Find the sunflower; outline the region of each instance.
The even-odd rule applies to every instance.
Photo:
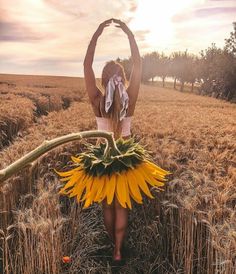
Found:
[[[60,190],[60,194],[66,195],[70,197],[76,197],[78,202],[84,202],[83,208],[89,207],[92,203],[97,202],[99,203],[106,199],[107,203],[111,204],[115,196],[123,208],[132,208],[132,200],[140,204],[143,203],[142,193],[150,198],[154,198],[150,191],[149,187],[154,187],[161,190],[167,180],[165,176],[172,173],[163,169],[153,163],[150,156],[145,149],[132,138],[125,140],[121,137],[115,142],[120,153],[110,150],[107,152],[105,149],[106,145],[102,143],[96,146],[87,143],[87,150],[77,157],[71,156],[74,168],[68,171],[59,172],[55,170],[57,174],[61,176],[61,181],[66,183]]]

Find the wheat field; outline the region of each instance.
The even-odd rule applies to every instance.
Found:
[[[236,110],[235,104],[195,94],[181,92],[153,85],[142,85],[139,95],[132,123],[132,135],[150,151],[156,164],[173,173],[163,192],[157,193],[153,190],[156,200],[145,200],[144,205],[135,205],[129,216],[129,224],[127,240],[127,257],[126,264],[119,268],[111,266],[111,246],[103,225],[101,207],[97,204],[84,211],[74,200],[59,196],[58,191],[60,187],[59,179],[53,170],[61,168],[70,161],[70,156],[83,151],[85,140],[67,144],[53,150],[0,185],[0,267],[4,273],[24,274],[89,273],[137,273],[232,274],[236,273]],[[0,75],[0,170],[41,144],[44,140],[74,132],[96,129],[95,117],[86,95],[83,78],[10,75]],[[62,262],[62,256],[71,256],[71,262],[66,264]]]

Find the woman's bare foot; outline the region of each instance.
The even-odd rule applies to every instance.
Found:
[[[115,261],[121,261],[122,259],[121,253],[120,250],[115,250],[114,248],[113,259]]]

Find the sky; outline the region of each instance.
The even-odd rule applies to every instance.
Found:
[[[83,61],[90,39],[100,23],[110,18],[116,18],[125,22],[134,33],[141,55],[153,51],[163,52],[168,54],[174,51],[183,51],[187,49],[189,53],[199,54],[200,51],[205,49],[214,42],[219,48],[224,46],[224,39],[228,38],[233,28],[232,22],[236,20],[236,0],[118,0],[39,0],[0,0],[0,73],[48,75],[83,76]],[[121,29],[117,28],[112,23],[98,39],[93,66],[96,77],[100,77],[103,66],[108,61],[118,57],[125,58],[130,56],[130,51],[128,39]]]

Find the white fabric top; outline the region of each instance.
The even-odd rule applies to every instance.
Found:
[[[113,132],[112,129],[109,128],[109,118],[101,117],[97,117],[95,116],[97,124],[97,128],[98,130],[102,130],[110,132]],[[124,117],[121,122],[122,131],[121,134],[122,137],[131,135],[131,129],[130,131],[131,123],[131,117],[133,116],[128,116],[130,117]]]

